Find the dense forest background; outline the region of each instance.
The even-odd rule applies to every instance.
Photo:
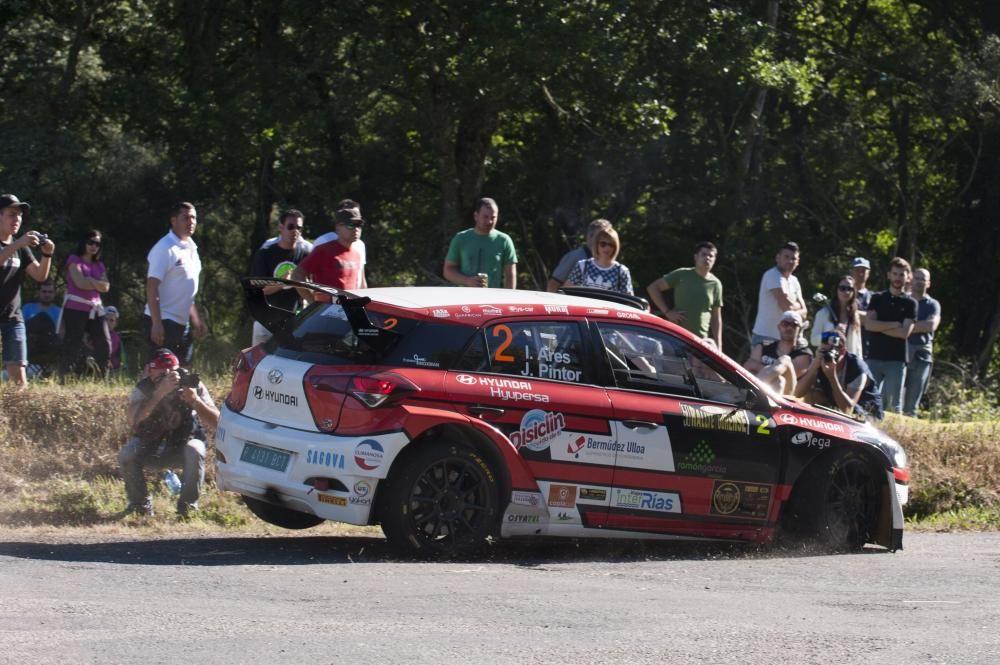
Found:
[[[543,288],[549,271],[595,216],[615,223],[638,290],[672,268],[691,264],[693,243],[707,238],[721,247],[716,272],[725,284],[725,351],[743,360],[761,275],[786,239],[802,245],[801,281],[807,294],[826,292],[856,254],[872,259],[872,288],[882,289],[888,260],[897,254],[929,270],[944,313],[938,356],[983,380],[996,379],[1000,310],[1000,3],[995,0],[570,0],[424,1],[186,0],[2,0],[0,8],[0,188],[34,204],[26,223],[55,237],[60,266],[85,228],[101,228],[113,286],[108,301],[121,307],[126,328],[138,324],[146,253],[167,228],[169,206],[188,199],[199,207],[198,242],[205,265],[200,300],[215,339],[237,344],[250,339],[238,283],[254,247],[272,232],[278,208],[303,209],[311,237],[324,232],[335,201],[350,196],[364,205],[371,285],[436,284],[450,235],[471,224],[471,203],[482,194],[499,200],[502,228],[518,246],[520,288]]]

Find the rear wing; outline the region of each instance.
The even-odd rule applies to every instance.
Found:
[[[559,288],[559,292],[568,295],[602,300],[632,307],[641,311],[650,312],[650,306],[646,299],[639,296],[630,295],[599,288],[578,286],[568,286]]]

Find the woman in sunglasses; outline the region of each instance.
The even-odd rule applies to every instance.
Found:
[[[858,312],[857,295],[854,279],[848,275],[843,275],[838,279],[831,301],[816,314],[811,330],[810,342],[813,346],[819,348],[822,344],[823,333],[839,329],[846,339],[846,350],[862,358],[862,345],[860,321]]]
[[[616,261],[620,248],[619,238],[616,231],[609,227],[597,232],[590,241],[591,258],[578,261],[566,278],[564,286],[581,286],[599,288],[633,296],[633,288],[629,268]]]
[[[60,376],[61,380],[72,369],[84,348],[84,334],[88,336],[99,372],[103,377],[107,373],[110,351],[110,335],[104,316],[101,295],[110,289],[105,267],[101,260],[102,254],[102,237],[99,231],[92,229],[87,232],[78,244],[75,253],[71,254],[66,263],[65,273],[67,287],[62,316],[62,321],[65,331]]]

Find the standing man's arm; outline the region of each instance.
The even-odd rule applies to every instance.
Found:
[[[456,285],[472,287],[481,287],[486,285],[475,275],[469,276],[461,272],[456,262],[445,260],[443,268],[443,275],[446,280]]]
[[[509,289],[517,289],[517,275],[516,273],[517,263],[511,263],[504,265],[503,269],[504,277],[503,275],[504,284],[504,288]]]
[[[191,326],[195,336],[200,339],[205,337],[208,332],[207,328],[202,319],[195,304],[192,302],[189,312],[191,322]]]
[[[41,283],[47,279],[55,247],[54,243],[49,238],[47,241],[39,246],[39,251],[41,255],[40,261],[36,261],[26,266],[26,271],[29,276],[37,282]]]
[[[165,338],[164,329],[161,316],[159,296],[159,289],[160,279],[153,277],[147,277],[146,282],[146,301],[150,310],[151,325],[150,338],[154,345],[158,347],[163,345]]]
[[[309,275],[300,263],[291,273],[290,278],[293,281],[304,282],[309,281]],[[296,290],[301,298],[305,300],[307,304],[315,302],[315,294],[312,290],[296,287]]]
[[[782,311],[795,311],[805,319],[808,311],[804,303],[797,296],[792,297],[787,294],[779,287],[770,289],[769,293],[774,297]]]
[[[710,328],[710,337],[715,343],[719,351],[722,352],[722,323],[721,306],[716,305],[711,309]]]

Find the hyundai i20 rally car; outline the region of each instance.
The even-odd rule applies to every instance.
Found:
[[[244,283],[252,314],[275,334],[272,340],[241,352],[216,437],[219,488],[241,494],[249,509],[264,521],[287,528],[306,528],[328,520],[360,525],[380,524],[391,544],[410,551],[446,555],[470,553],[491,537],[554,536],[771,542],[780,531],[791,531],[833,550],[857,549],[870,542],[894,550],[901,548],[908,475],[905,452],[894,440],[865,422],[782,398],[694,336],[623,299],[619,302],[552,293],[441,287],[384,288],[342,292],[309,285],[331,297],[295,316],[267,306],[261,288],[289,281],[248,278]]]

